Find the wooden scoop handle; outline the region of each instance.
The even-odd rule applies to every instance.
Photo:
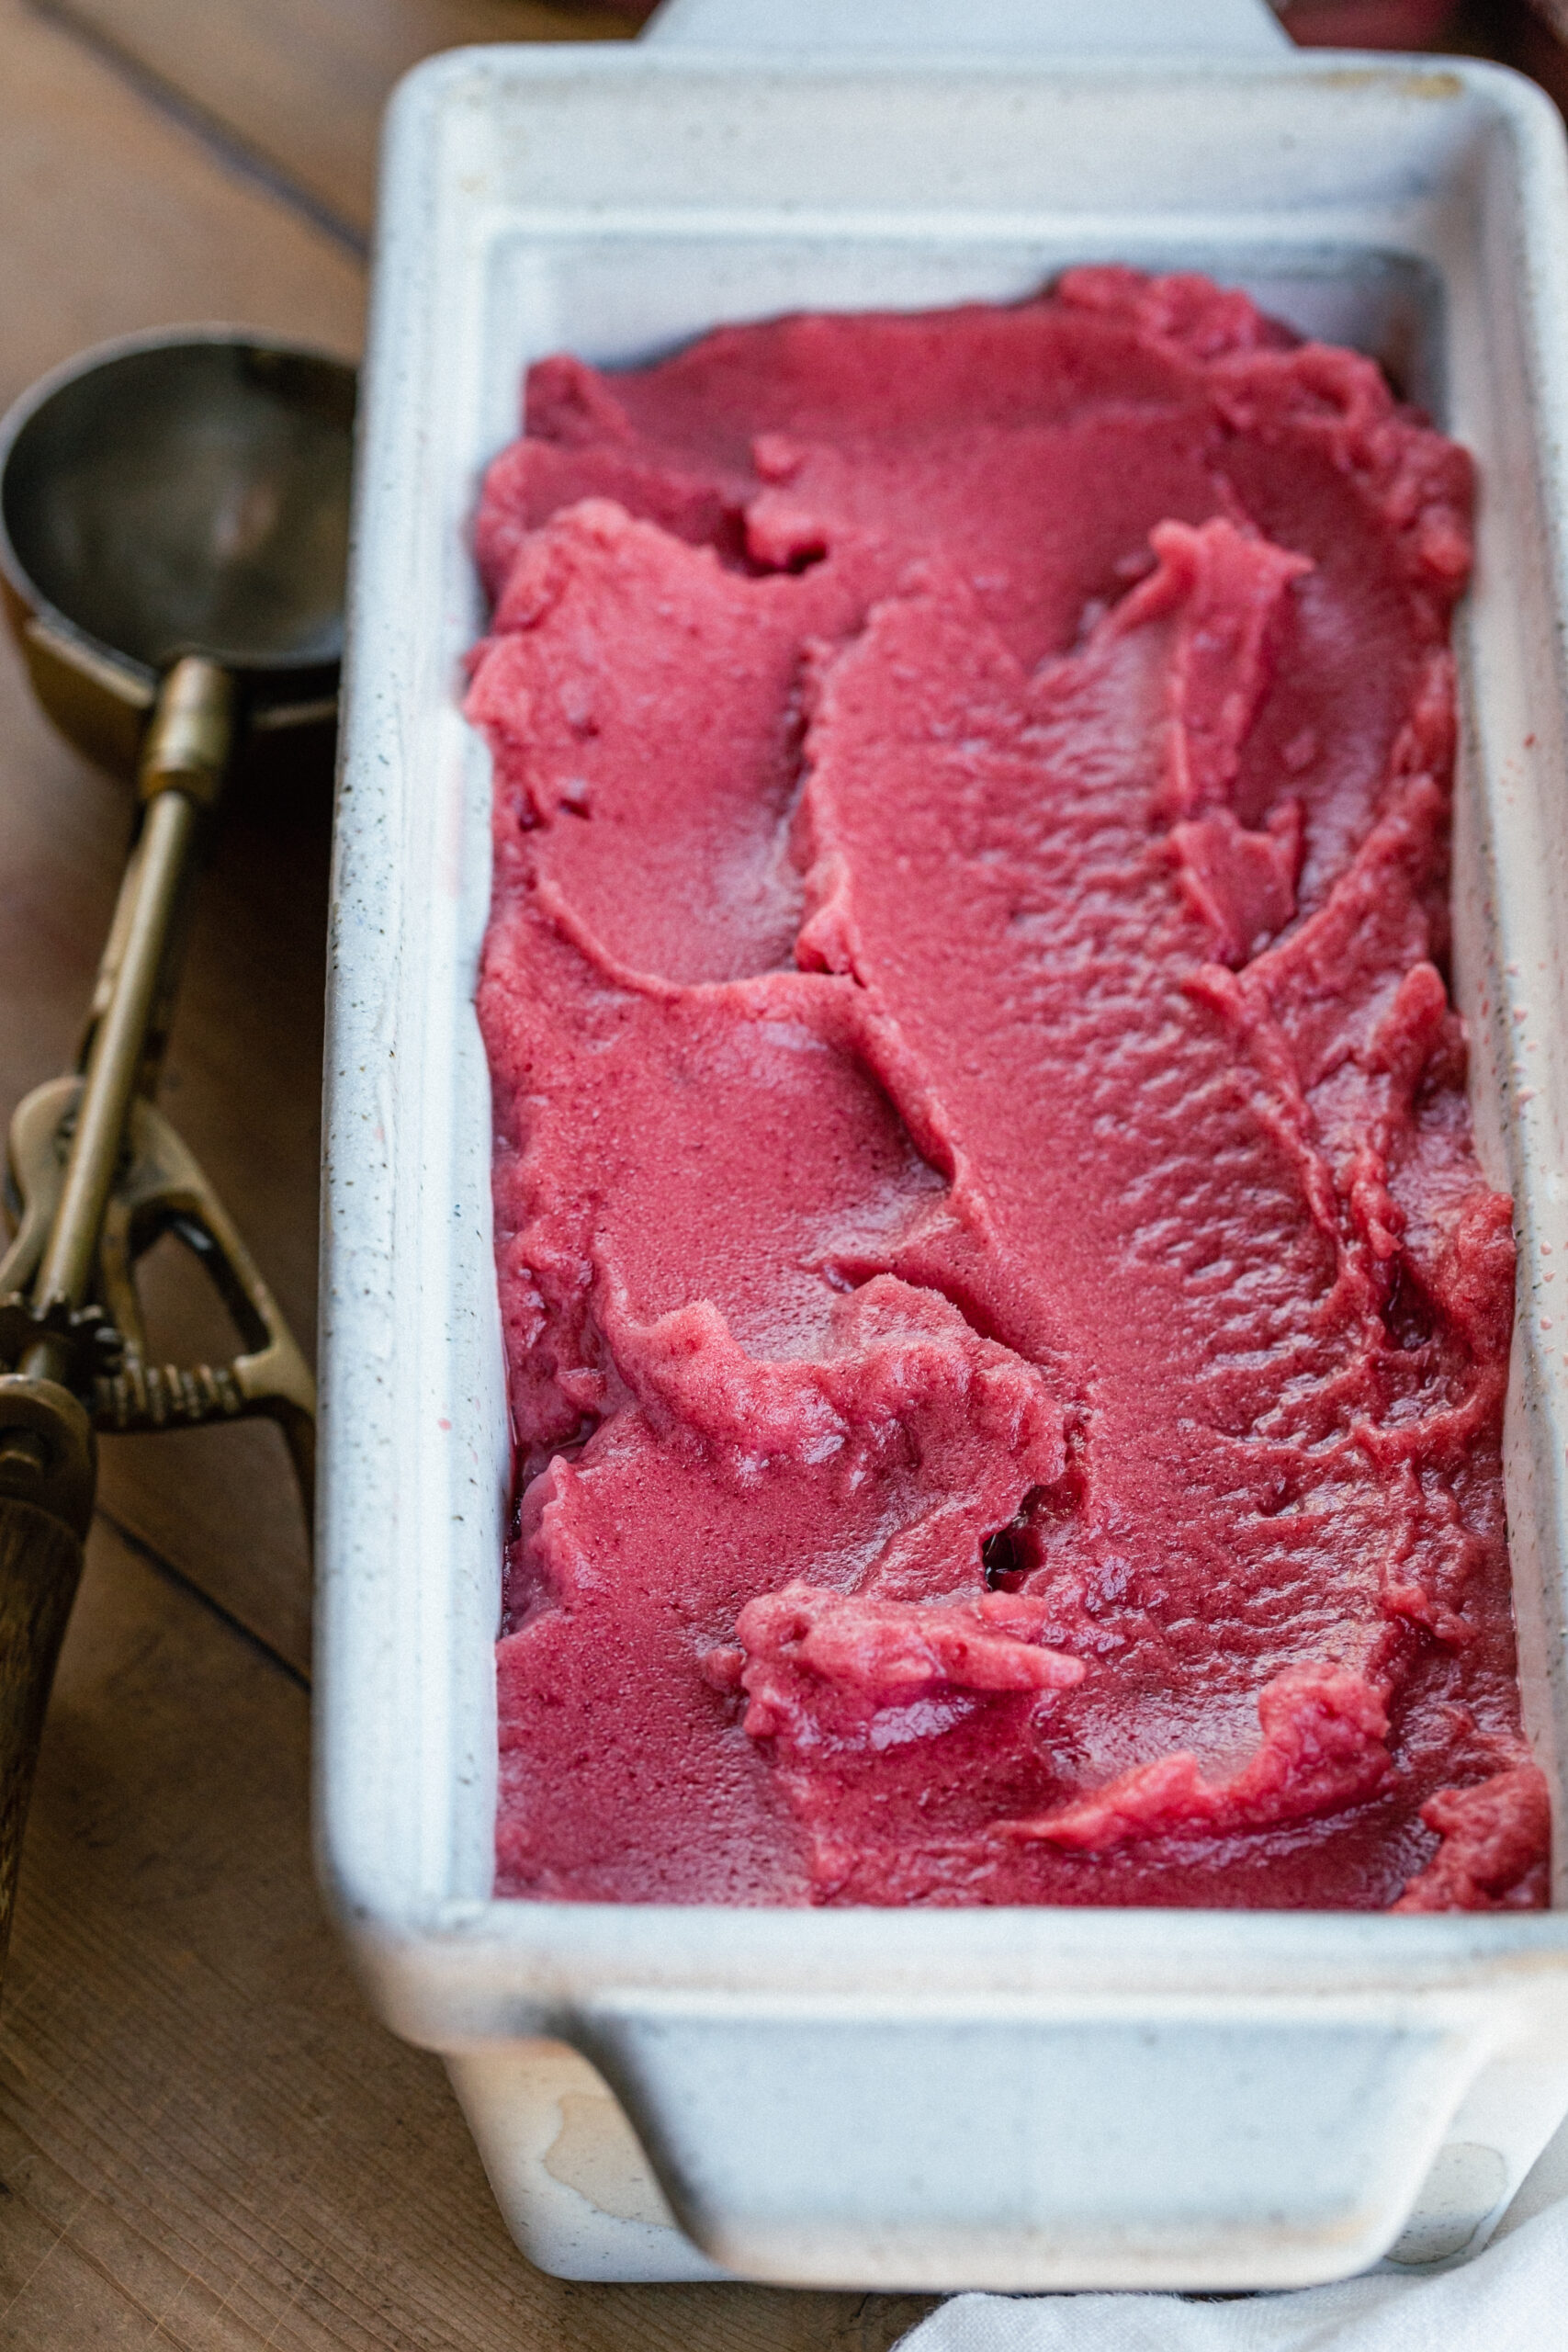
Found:
[[[85,1537],[91,1515],[96,1475],[96,1445],[90,1419],[79,1400],[56,1383],[25,1374],[0,1374],[0,1970],[5,1966],[23,1838],[44,1715],[66,1624],[83,1567]]]
[[[48,1510],[0,1493],[0,1970],[8,1942],[24,1833],[43,1720],[63,1634],[83,1566],[84,1546],[75,1531]]]

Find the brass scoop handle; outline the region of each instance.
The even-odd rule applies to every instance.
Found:
[[[12,1175],[23,1213],[16,1240],[0,1261],[0,1363],[17,1367],[0,1375],[0,1965],[8,1936],[20,1848],[45,1707],[81,1566],[96,1484],[95,1424],[127,1430],[267,1411],[282,1421],[310,1503],[313,1389],[299,1352],[205,1176],[139,1089],[149,1073],[149,1047],[167,1004],[176,931],[204,817],[220,792],[235,737],[234,681],[219,664],[194,655],[177,662],[163,681],[144,740],[138,776],[145,818],[124,879],[99,978],[83,1075],[38,1089],[20,1107],[12,1128]],[[205,1259],[248,1350],[220,1369],[150,1367],[132,1270],[139,1252],[171,1229]]]

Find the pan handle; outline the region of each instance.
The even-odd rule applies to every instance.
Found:
[[[847,53],[882,53],[899,63],[931,54],[1005,55],[1022,64],[1043,64],[1058,57],[1276,54],[1291,46],[1271,0],[1105,0],[1088,9],[1077,0],[974,0],[959,10],[947,0],[663,0],[640,35],[645,42],[739,52],[748,57],[781,51],[807,54],[816,63]]]

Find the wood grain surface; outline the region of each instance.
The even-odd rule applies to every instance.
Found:
[[[536,40],[625,38],[649,12],[649,0],[630,0],[623,6],[544,0],[39,0],[50,16],[92,40],[118,63],[143,77],[148,93],[199,112],[251,155],[274,168],[352,238],[362,238],[371,218],[378,123],[386,99],[396,80],[424,55],[458,45]]]

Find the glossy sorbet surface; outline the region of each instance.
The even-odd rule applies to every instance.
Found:
[[[567,356],[532,369],[525,435],[491,470],[477,539],[495,609],[468,705],[495,752],[494,899],[478,1000],[494,1080],[496,1233],[519,1487],[500,1645],[500,1893],[645,1901],[1517,1907],[1544,1900],[1547,1802],[1520,1736],[1498,1447],[1514,1285],[1509,1204],[1479,1173],[1465,1102],[1463,1035],[1444,985],[1453,694],[1448,621],[1469,564],[1469,464],[1354,355],[1293,339],[1209,282],[1093,268],[1021,305],[922,315],[811,316],[720,331],[662,364],[608,378]]]

